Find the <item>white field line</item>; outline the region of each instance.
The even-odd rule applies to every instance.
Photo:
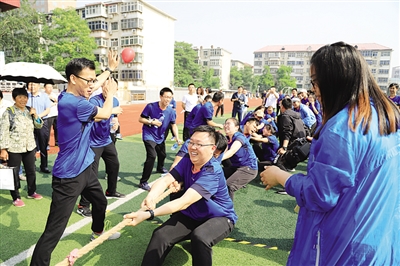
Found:
[[[15,256],[0,264],[0,266],[12,266],[17,264],[27,259],[32,256],[34,249],[36,245],[32,245],[31,247]],[[133,192],[129,194],[124,198],[119,199],[107,206],[107,210],[111,211],[139,195],[142,193],[147,192],[139,188]],[[73,224],[66,228],[60,240],[76,231],[90,223],[93,219],[91,217],[87,217]],[[155,181],[154,181],[148,185],[152,185]],[[88,238],[89,240],[89,235]]]

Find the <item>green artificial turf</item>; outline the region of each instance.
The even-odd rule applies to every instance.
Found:
[[[258,177],[245,187],[235,193],[234,206],[239,218],[234,230],[229,236],[230,240],[223,240],[213,248],[213,259],[214,265],[285,265],[293,241],[293,237],[297,215],[293,210],[296,205],[295,199],[287,195],[282,195],[275,193],[278,188],[266,192]],[[26,181],[21,181],[21,195],[26,205],[23,209],[12,206],[11,196],[8,191],[0,191],[0,263],[24,251],[36,243],[44,229],[51,200],[51,175],[44,174],[37,172],[37,192],[43,195],[44,199],[38,201],[26,198]],[[74,265],[140,265],[145,250],[153,230],[169,217],[156,217],[156,223],[146,221],[135,227],[126,227],[121,230],[122,235],[120,239],[105,242],[78,260]],[[137,190],[142,171],[145,154],[145,150],[140,135],[124,136],[124,140],[116,142],[121,166],[119,175],[122,179],[118,184],[117,190],[127,195]],[[51,266],[61,261],[75,248],[80,248],[89,242],[91,232],[90,223],[61,240],[52,254]],[[140,209],[140,204],[148,192],[143,192],[131,200],[113,210],[107,212],[106,225],[109,229],[122,221],[122,215]],[[164,265],[191,265],[190,242],[184,242],[175,246],[167,257]],[[171,150],[172,143],[170,134],[167,141],[167,158],[165,167],[169,168],[176,152]],[[106,187],[104,165],[101,160],[99,171],[99,180],[105,190]],[[69,219],[69,226],[84,219],[74,211]],[[154,172],[149,182],[156,180],[161,175]],[[49,155],[49,166],[54,164],[55,155]],[[16,265],[29,265],[29,258]],[[297,170],[305,171],[305,164],[300,164]],[[224,118],[217,118],[216,123],[223,123]],[[109,204],[113,203],[117,199],[110,199]]]

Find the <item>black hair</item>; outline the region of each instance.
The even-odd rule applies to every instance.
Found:
[[[209,137],[211,137],[214,141],[215,145],[217,145],[218,141],[219,141],[218,136],[215,130],[212,126],[206,125],[202,125],[197,127],[193,130],[193,134],[192,135],[196,132],[204,132],[209,133]]]
[[[220,132],[216,132],[217,137],[218,135],[218,140],[216,144],[216,149],[222,152],[224,152],[226,149],[228,145],[228,141],[226,137],[221,133]]]
[[[208,95],[204,97],[204,101],[208,101],[212,99],[212,96],[210,95]]]
[[[3,99],[3,94],[1,90],[0,93],[0,98]]]
[[[259,120],[258,120],[254,117],[249,118],[246,122],[247,123],[255,122],[258,127],[259,123]]]
[[[285,98],[283,99],[282,99],[281,103],[284,108],[287,109],[291,109],[292,107],[292,100],[289,98]]]
[[[194,83],[190,83],[189,85],[188,83],[188,87],[192,85],[195,86],[195,84]]]
[[[389,86],[389,88],[394,87],[397,89],[399,89],[399,85],[396,83],[391,83]]]
[[[276,134],[275,133],[275,130],[271,124],[265,124],[264,128],[266,128],[266,129],[271,131],[272,135]]]
[[[224,93],[219,91],[215,93],[214,94],[212,98],[212,101],[215,102],[219,102],[219,101],[224,99]]]
[[[26,89],[24,88],[14,88],[12,92],[12,98],[15,100],[17,96],[21,96],[20,95],[28,97],[28,93]]]
[[[173,96],[173,91],[169,88],[168,87],[164,87],[164,88],[160,90],[160,96],[163,96],[165,92],[170,92]]]
[[[79,75],[82,70],[86,68],[88,68],[91,70],[95,70],[95,65],[94,61],[84,58],[73,58],[67,65],[65,71],[67,80],[70,81],[70,76],[73,75]]]
[[[322,128],[313,136],[317,139],[320,131],[329,119],[348,106],[348,125],[351,130],[355,132],[356,127],[361,124],[365,135],[369,130],[372,118],[372,108],[376,109],[378,115],[379,127],[379,131],[381,135],[386,135],[397,131],[400,126],[400,111],[390,99],[385,95],[376,82],[364,58],[356,48],[343,42],[338,42],[333,44],[324,46],[317,50],[313,55],[310,61],[311,69],[314,73],[312,77],[319,89],[323,114]],[[372,107],[371,102],[372,101],[375,107]]]

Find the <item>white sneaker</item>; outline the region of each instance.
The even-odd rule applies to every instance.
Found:
[[[122,180],[121,179],[118,175],[117,180],[118,181]],[[107,180],[108,178],[107,174],[104,179]]]
[[[20,180],[25,181],[26,181],[26,176],[24,174],[20,174],[19,177]]]
[[[114,240],[120,238],[121,234],[120,232],[117,232],[113,234],[107,239],[110,240]],[[95,240],[96,239],[101,235],[103,234],[97,234],[99,233],[92,232],[91,241]]]

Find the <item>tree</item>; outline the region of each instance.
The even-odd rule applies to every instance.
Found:
[[[174,57],[174,80],[175,86],[180,87],[186,87],[189,83],[193,83],[197,80],[201,79],[201,69],[199,65],[194,62],[197,58],[197,53],[192,49],[192,45],[188,43],[182,42],[175,42]]]
[[[260,77],[260,89],[264,90],[270,88],[270,87],[275,85],[275,81],[273,76],[270,71],[270,67],[268,66],[264,66],[263,74]]]
[[[292,67],[291,66],[287,66],[281,65],[277,71],[277,78],[276,76],[277,81],[276,85],[279,90],[283,89],[285,87],[291,87],[296,88],[296,80],[295,78],[290,76],[290,75],[292,71]]]
[[[251,67],[246,65],[243,70],[241,70],[242,81],[242,85],[249,91],[255,91],[255,90],[252,85],[253,85],[253,74],[252,69]]]
[[[230,88],[233,89],[238,86],[242,84],[243,80],[241,71],[239,71],[237,66],[233,66],[235,67],[231,67],[230,72]]]
[[[203,88],[207,87],[211,88],[215,88],[219,89],[220,87],[220,81],[219,77],[215,77],[214,74],[214,69],[209,69],[205,68],[203,72],[202,81],[201,83]]]
[[[30,5],[27,0],[21,0],[21,7],[7,12],[0,13],[1,24],[0,29],[0,50],[5,52],[5,59],[6,63],[17,61],[34,62],[40,62],[39,44],[40,34],[40,30],[38,23],[40,20],[40,14],[34,9]]]
[[[93,52],[97,47],[94,37],[90,37],[90,30],[85,20],[82,19],[73,8],[63,9],[58,8],[53,11],[51,18],[44,25],[42,32],[42,38],[40,44],[44,62],[50,62],[57,71],[64,71],[67,64],[71,59],[83,57],[92,60],[96,60]]]

